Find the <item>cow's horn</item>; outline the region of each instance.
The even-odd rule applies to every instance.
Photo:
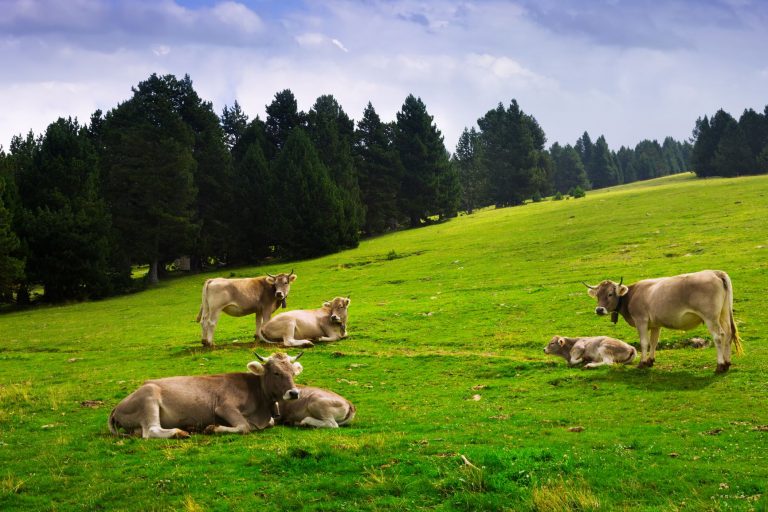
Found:
[[[623,276],[622,276],[619,283],[619,286],[621,286],[623,282]]]
[[[302,351],[296,356],[291,359],[292,362],[294,362],[300,358],[303,354],[304,352]]]
[[[583,281],[582,282],[587,288],[591,289],[595,289],[596,287],[597,286],[592,286]]]
[[[275,278],[275,276],[269,273],[266,273],[266,275],[272,278]]]
[[[292,269],[289,275],[289,277],[293,275],[294,275],[294,269]]]
[[[267,360],[256,352],[254,352],[255,355],[260,362],[266,362]]]

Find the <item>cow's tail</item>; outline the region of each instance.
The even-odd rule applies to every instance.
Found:
[[[199,324],[204,315],[208,311],[207,296],[207,290],[210,279],[206,280],[203,286],[202,291],[201,305],[196,319]]]
[[[275,343],[280,343],[268,339],[265,337],[262,331],[263,324],[262,327],[260,327],[258,331],[258,335],[261,340],[266,343],[274,344]]]
[[[350,402],[348,400],[348,410],[346,416],[340,421],[338,423],[339,426],[345,425],[352,421],[354,418],[356,413],[356,409],[354,405]]]
[[[623,361],[623,364],[630,364],[635,358],[637,354],[637,351],[635,347],[630,345],[630,350],[631,348],[629,355],[625,361]]]
[[[721,272],[720,276],[723,282],[726,292],[726,305],[728,308],[728,312],[731,335],[731,342],[733,343],[735,354],[742,355],[744,352],[737,326],[733,314],[733,289],[731,280],[727,273]]]

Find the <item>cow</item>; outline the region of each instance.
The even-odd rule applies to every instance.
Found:
[[[636,355],[636,349],[630,345],[620,340],[606,336],[586,337],[563,337],[556,334],[544,349],[546,354],[562,356],[572,367],[585,362],[585,368],[592,368],[617,363],[630,364]]]
[[[260,326],[269,320],[272,314],[281,306],[286,308],[286,299],[289,293],[291,284],[297,279],[292,269],[290,274],[281,273],[277,275],[268,274],[260,277],[235,279],[215,278],[206,280],[202,290],[202,301],[197,320],[201,325],[203,346],[210,347],[214,345],[213,338],[216,326],[222,311],[231,316],[238,317],[255,314],[255,327],[254,338],[257,339]]]
[[[334,341],[345,338],[348,334],[346,329],[348,314],[348,307],[351,301],[350,297],[335,297],[331,302],[325,302],[321,308],[312,310],[295,310],[281,313],[262,325],[259,331],[260,338],[266,343],[281,343],[287,347],[310,347],[314,345],[313,341]]]
[[[356,413],[356,408],[349,400],[331,391],[316,387],[300,386],[300,399],[290,401],[282,400],[278,401],[277,423],[282,425],[315,427],[320,428],[337,428],[351,422]]]
[[[304,369],[297,360],[302,354],[292,357],[282,353],[277,353],[265,358],[257,355],[259,360],[248,363],[247,368],[249,372],[194,376],[180,376],[149,380],[119,403],[110,414],[108,424],[111,433],[119,436],[121,428],[129,434],[141,433],[142,438],[189,438],[189,430],[211,433],[247,433],[255,429],[260,430],[273,426],[272,412],[277,401],[288,401],[300,398],[300,392],[292,379]]]
[[[617,283],[606,279],[595,287],[583,282],[588,288],[588,294],[597,300],[596,314],[601,316],[611,313],[613,322],[621,315],[630,326],[636,327],[639,334],[642,354],[638,368],[652,367],[655,361],[655,353],[661,327],[686,331],[704,323],[711,334],[717,348],[717,373],[727,372],[731,364],[731,342],[737,355],[743,352],[738,330],[733,317],[733,290],[731,280],[727,273],[717,270],[705,270],[699,272],[639,281],[629,286],[623,285],[623,278]]]

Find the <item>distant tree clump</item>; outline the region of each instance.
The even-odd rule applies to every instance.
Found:
[[[696,121],[692,138],[694,142],[691,157],[693,168],[698,177],[722,176],[727,177],[764,173],[768,172],[768,105],[761,114],[751,109],[745,110],[738,121],[728,113],[721,109],[710,118],[706,115]]]

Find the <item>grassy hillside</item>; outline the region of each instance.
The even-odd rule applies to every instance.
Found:
[[[239,277],[295,269],[298,277],[288,300],[288,308],[314,308],[335,295],[351,295],[349,339],[307,349],[299,382],[331,388],[354,401],[359,414],[350,427],[329,431],[277,428],[245,436],[194,436],[188,440],[121,439],[109,436],[105,422],[112,407],[149,377],[241,371],[252,357],[253,318],[222,317],[216,335],[217,349],[203,350],[196,318],[202,282],[214,274],[172,280],[144,293],[97,302],[15,312],[0,316],[0,510],[401,510],[421,508],[443,510],[767,510],[768,487],[768,297],[768,177],[700,180],[684,175],[589,194],[584,198],[478,212],[443,224],[367,240],[358,249],[315,260],[234,270]],[[580,282],[623,277],[626,282],[710,268],[726,270],[735,287],[735,312],[746,350],[726,375],[715,375],[716,349],[673,348],[689,336],[709,336],[703,328],[686,333],[664,330],[655,368],[615,367],[583,372],[542,353],[552,335],[611,335],[638,344],[635,329],[593,315],[594,303]],[[257,346],[264,355],[273,347]]]

